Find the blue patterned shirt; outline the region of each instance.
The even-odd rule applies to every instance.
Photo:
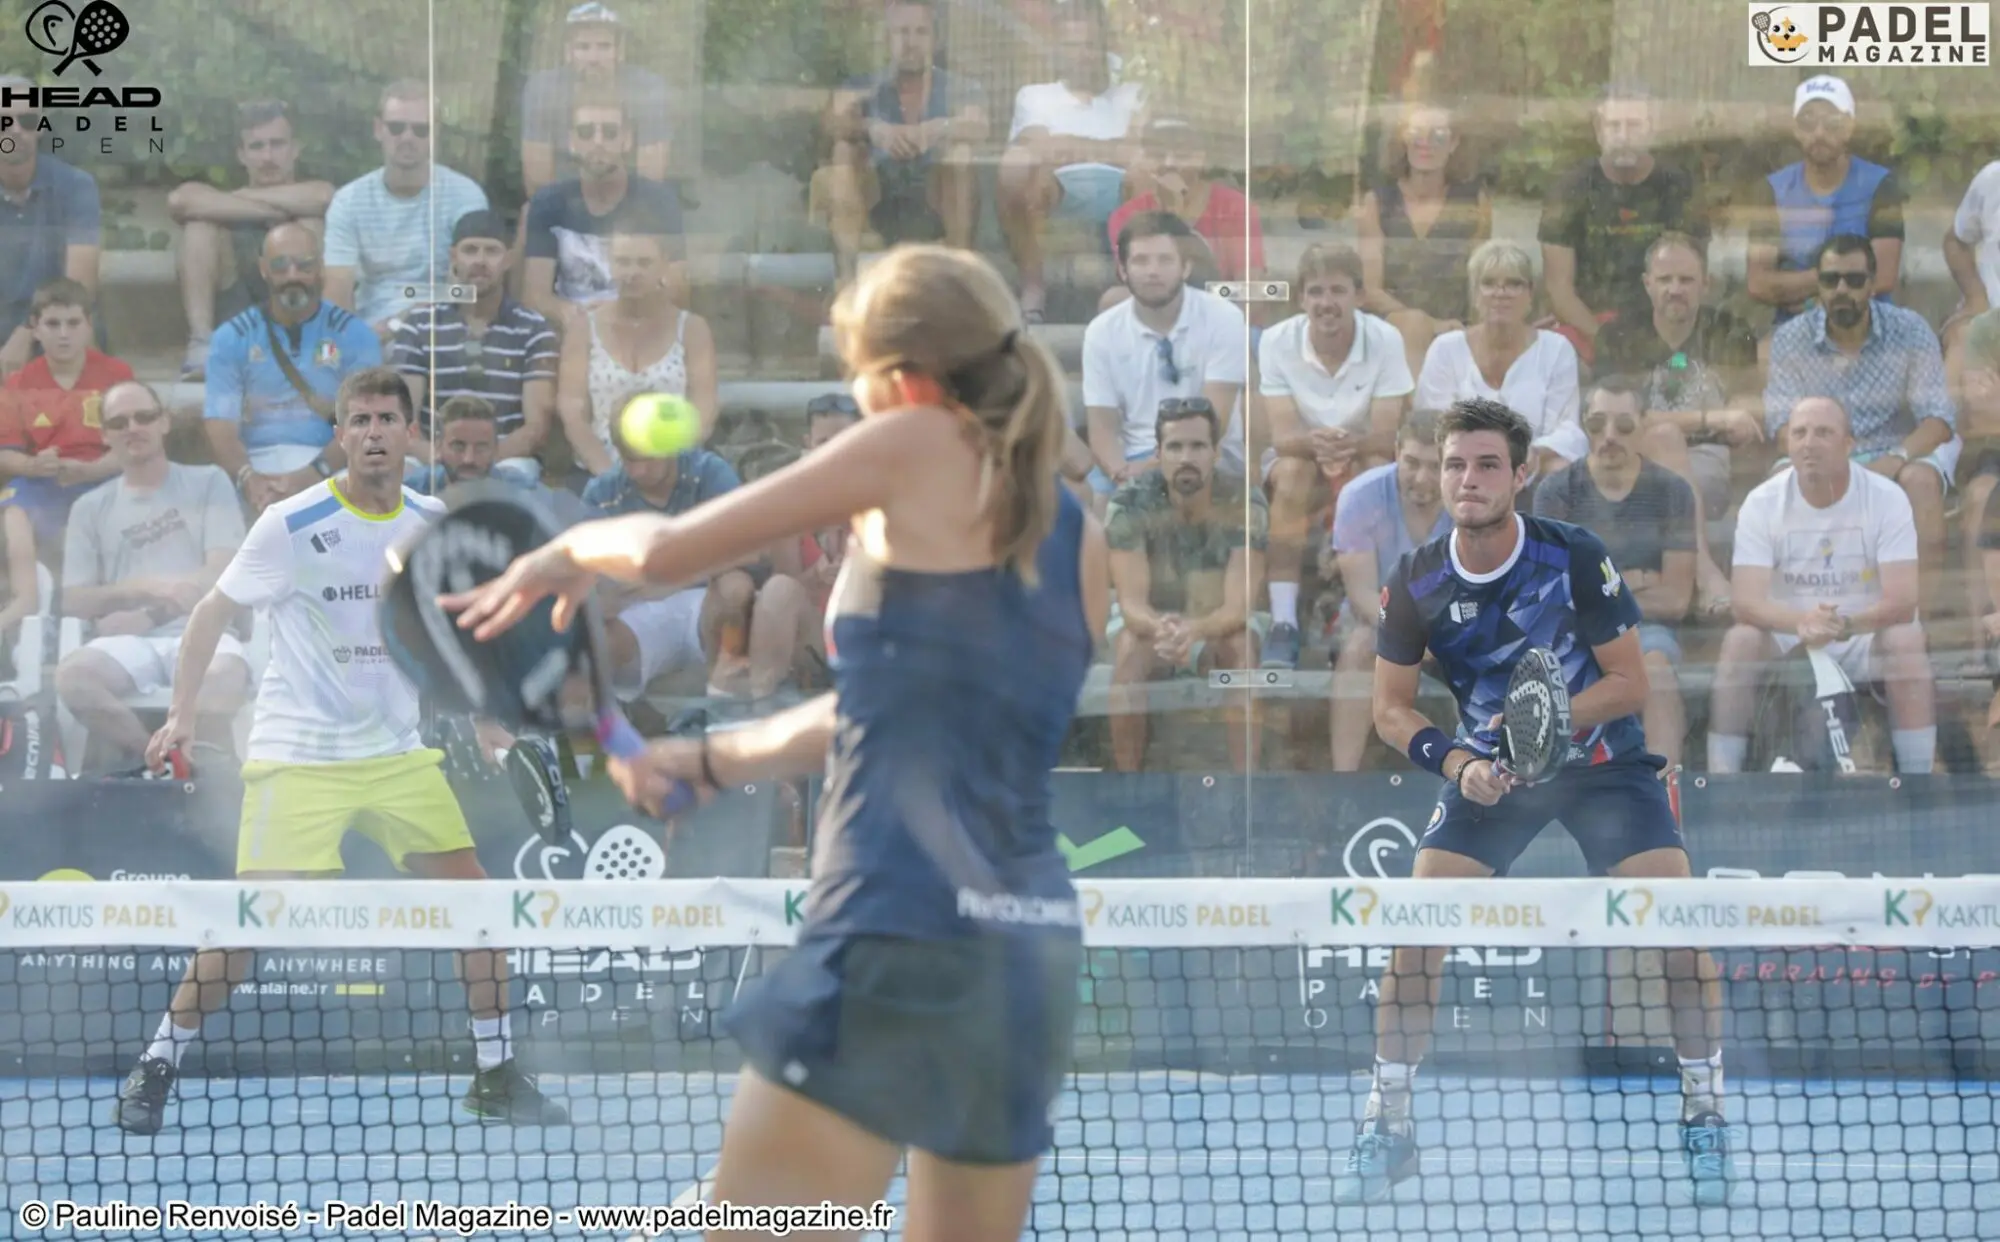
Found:
[[[1849,356],[1828,338],[1826,310],[1818,305],[1780,326],[1772,336],[1770,370],[1765,395],[1767,432],[1776,436],[1801,398],[1820,396],[1837,398],[1849,414],[1858,456],[1873,456],[1895,447],[1926,418],[1937,418],[1955,431],[1955,409],[1948,395],[1939,342],[1925,320],[1916,312],[1877,301],[1872,304],[1868,334],[1858,355]]]

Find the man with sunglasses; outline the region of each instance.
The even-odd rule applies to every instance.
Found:
[[[99,284],[101,205],[95,178],[57,158],[39,152],[40,113],[31,103],[11,102],[0,108],[0,375],[17,371],[31,359],[35,342],[27,319],[35,290],[48,281],[66,276],[94,294]],[[27,89],[35,85],[24,77],[0,75],[0,91],[10,88]]]
[[[1832,396],[1846,411],[1855,462],[1895,482],[1910,499],[1924,563],[1944,564],[1945,505],[1961,453],[1954,406],[1948,394],[1939,341],[1922,315],[1879,299],[1878,245],[1857,234],[1839,234],[1822,243],[1813,262],[1818,304],[1779,327],[1771,339],[1770,372],[1764,397],[1766,427],[1774,442],[1782,444],[1785,425],[1803,398]],[[1932,613],[1941,601],[1945,575],[1933,571],[1923,585]]]
[[[628,162],[634,138],[625,106],[614,92],[586,85],[574,92],[569,143],[579,169],[578,177],[548,184],[534,194],[525,211],[523,300],[562,334],[581,321],[582,310],[617,296],[610,255],[610,237],[628,218],[650,221],[646,231],[666,237],[672,260],[680,258],[683,228],[680,198],[672,187],[628,171]],[[677,261],[669,274],[669,295],[677,305],[686,306],[685,280]]]
[[[1907,196],[1898,176],[1889,168],[1849,154],[1849,145],[1855,129],[1856,102],[1851,88],[1839,76],[1817,75],[1799,84],[1794,94],[1794,129],[1804,157],[1757,182],[1749,205],[1753,222],[1746,262],[1746,290],[1751,298],[1776,307],[1775,324],[1781,325],[1802,312],[1820,290],[1814,274],[1819,247],[1835,235],[1850,234],[1869,239],[1874,252],[1872,293],[1886,300],[1897,288],[1904,237],[1903,209]]]
[[[667,180],[672,132],[668,86],[663,76],[628,62],[624,24],[615,9],[596,0],[571,7],[564,20],[564,65],[530,74],[523,91],[521,109],[521,153],[524,188],[530,198],[546,185],[577,177],[579,169],[568,135],[575,93],[580,89],[612,90],[622,104],[635,134],[630,160],[639,176],[655,181]]]
[[[1533,513],[1586,528],[1602,539],[1640,611],[1640,650],[1650,683],[1642,721],[1648,743],[1673,766],[1681,763],[1686,727],[1684,706],[1676,675],[1683,656],[1676,631],[1693,602],[1697,558],[1695,497],[1689,482],[1641,455],[1649,418],[1639,380],[1614,375],[1596,383],[1586,397],[1582,425],[1590,446],[1588,454],[1544,480],[1534,493]]]
[[[464,214],[489,207],[485,192],[468,177],[433,161],[431,101],[424,83],[408,80],[394,83],[384,90],[373,132],[384,156],[384,166],[339,188],[327,210],[325,229],[326,297],[371,324],[383,342],[389,340],[399,318],[430,297],[433,287],[448,282],[450,237],[457,222]]]
[[[230,475],[253,514],[326,479],[347,465],[345,455],[333,438],[333,399],[345,374],[380,363],[380,341],[366,323],[323,298],[319,237],[302,223],[290,222],[274,227],[267,236],[259,270],[271,293],[264,304],[244,310],[215,332],[207,361],[203,425],[214,461]]]
[[[182,231],[175,253],[183,307],[190,328],[182,372],[184,382],[203,379],[209,343],[216,323],[262,301],[268,294],[257,267],[266,233],[276,224],[295,220],[319,231],[335,188],[324,180],[299,180],[297,173],[299,147],[286,103],[274,100],[254,100],[238,105],[236,157],[248,176],[245,187],[229,192],[200,181],[183,183],[168,195],[168,210]]]
[[[62,610],[92,628],[93,638],[61,661],[55,677],[58,695],[93,739],[119,756],[111,767],[128,766],[144,753],[150,734],[126,699],[170,685],[187,616],[207,592],[246,536],[243,515],[227,475],[216,466],[173,463],[165,454],[169,421],[156,394],[147,385],[127,380],[104,394],[100,425],[120,474],[76,501],[64,540]],[[202,688],[199,707],[210,736],[228,744],[230,722],[250,691],[249,672],[239,640],[224,634]]]
[[[542,466],[537,456],[554,421],[558,340],[544,317],[506,295],[506,274],[509,264],[508,233],[498,212],[484,209],[462,216],[453,229],[451,279],[472,286],[478,296],[474,304],[440,303],[417,308],[405,319],[393,342],[393,365],[408,378],[420,416],[421,435],[412,438],[413,455],[428,463],[436,450],[435,408],[454,396],[476,396],[487,402],[501,436],[492,470],[532,484],[541,478]]]

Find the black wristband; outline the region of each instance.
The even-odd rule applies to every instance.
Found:
[[[1408,747],[1408,754],[1414,764],[1443,778],[1443,762],[1454,747],[1453,741],[1436,726],[1426,726],[1413,736]]]
[[[701,740],[699,754],[701,777],[704,783],[712,790],[719,792],[722,787],[712,768],[708,735],[704,734]]]

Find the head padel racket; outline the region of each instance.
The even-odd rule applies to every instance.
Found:
[[[489,718],[513,730],[548,733],[571,729],[591,732],[608,757],[630,760],[644,753],[645,742],[625,717],[614,695],[601,615],[594,600],[586,600],[569,630],[558,632],[552,623],[553,599],[544,599],[510,629],[482,643],[438,605],[438,596],[468,591],[498,577],[518,558],[552,539],[561,528],[544,506],[524,489],[489,480],[454,489],[450,512],[390,555],[391,577],[382,596],[382,626],[388,654],[436,709]],[[676,781],[661,811],[670,818],[696,804],[692,787]],[[588,711],[573,710],[579,681],[588,695]]]
[[[1511,774],[1529,785],[1556,777],[1567,760],[1572,731],[1569,694],[1559,659],[1546,648],[1529,648],[1515,665],[1505,699],[1499,739],[1499,763]]]

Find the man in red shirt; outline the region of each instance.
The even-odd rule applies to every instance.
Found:
[[[24,509],[39,536],[61,547],[63,527],[74,499],[119,472],[109,455],[100,427],[101,396],[114,385],[135,378],[129,365],[92,347],[91,294],[81,283],[62,277],[38,286],[31,304],[28,325],[42,353],[5,379],[4,399],[0,399],[0,502]]]

